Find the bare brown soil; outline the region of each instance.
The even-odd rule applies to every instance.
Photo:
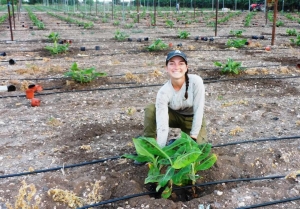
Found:
[[[242,27],[246,12],[218,26],[218,35],[213,42],[194,40],[196,36],[214,37],[214,28],[206,26],[204,16],[198,17],[199,23],[186,24],[182,21],[176,23],[173,29],[166,27],[163,18],[158,18],[157,27],[149,26],[149,19],[143,19],[131,29],[125,29],[123,24],[114,27],[112,22],[101,23],[101,19],[89,30],[62,22],[44,13],[37,14],[45,22],[46,30],[28,29],[31,24],[26,12],[22,12],[14,30],[14,43],[9,43],[10,35],[6,23],[1,25],[0,40],[0,50],[7,53],[7,57],[0,57],[0,75],[2,85],[16,84],[17,91],[0,93],[0,176],[69,165],[98,160],[135,152],[131,138],[142,135],[143,129],[143,109],[147,104],[155,102],[156,93],[162,84],[168,80],[164,71],[165,57],[169,50],[179,48],[188,55],[190,73],[198,74],[204,79],[206,90],[205,115],[209,140],[214,146],[233,142],[277,137],[300,136],[300,92],[299,81],[300,69],[296,67],[300,62],[300,48],[290,44],[289,38],[285,32],[287,28],[296,28],[299,32],[299,24],[288,20],[283,16],[278,17],[287,24],[276,29],[275,45],[271,47],[271,51],[265,51],[265,47],[271,44],[271,24],[264,25],[263,13],[258,13],[253,20],[251,27]],[[14,206],[16,201],[24,198],[23,206],[36,204],[38,208],[77,208],[76,199],[84,205],[107,200],[150,191],[150,186],[143,183],[148,171],[147,165],[135,166],[132,161],[124,158],[35,174],[0,178],[0,208],[9,208],[7,202]],[[241,181],[196,187],[196,194],[192,195],[190,188],[175,191],[170,199],[159,199],[152,195],[146,195],[105,204],[97,208],[168,208],[172,209],[191,208],[198,208],[200,204],[209,205],[213,208],[235,208],[288,198],[299,197],[300,190],[299,177],[287,179],[281,178],[251,181]],[[285,176],[300,170],[300,145],[299,138],[294,139],[270,140],[254,143],[245,143],[213,148],[213,152],[218,155],[218,160],[211,170],[199,173],[202,177],[196,183],[212,182],[233,179],[275,176]],[[80,68],[94,67],[100,72],[105,72],[109,75],[104,78],[99,78],[88,84],[78,84],[62,75],[69,69],[73,62],[77,62]],[[69,52],[65,54],[52,56],[44,48],[49,42],[46,37],[52,31],[59,32],[62,39],[72,40]],[[247,69],[239,75],[221,75],[212,62],[219,61],[224,63],[228,57],[240,62]],[[253,41],[251,45],[238,49],[230,49],[224,45],[230,37],[229,31],[243,29],[243,38]],[[34,97],[41,99],[40,107],[31,107],[29,100],[25,98],[24,88],[29,84],[39,84],[45,89]],[[157,38],[161,38],[166,43],[174,43],[170,49],[157,52],[149,52],[145,49]],[[263,207],[267,209],[283,208],[299,209],[300,200]],[[129,34],[133,41],[117,41],[113,38],[117,27]],[[54,201],[53,194],[60,191],[61,197],[67,197],[63,190],[73,194],[68,203]],[[192,34],[188,39],[178,39],[178,30],[186,30]],[[172,128],[169,138],[176,138],[180,131]],[[265,35],[264,40],[251,40],[251,35]],[[9,58],[17,61],[15,65],[8,65]],[[37,189],[32,199],[25,199],[34,193],[33,186]],[[86,46],[86,51],[79,51],[81,46]],[[31,186],[26,189],[22,181]],[[95,51],[95,46],[100,46],[100,50]],[[146,36],[150,41],[143,41]],[[139,37],[143,42],[136,42]]]

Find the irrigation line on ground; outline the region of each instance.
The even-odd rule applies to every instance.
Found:
[[[56,167],[47,169],[43,169],[29,172],[25,172],[21,173],[13,174],[4,175],[0,176],[0,179],[4,178],[15,177],[19,176],[35,174],[40,173],[48,172],[52,171],[56,171],[62,169],[77,167],[93,164],[94,164],[111,160],[119,159],[122,156],[116,156],[112,157],[103,159],[96,160],[88,162],[84,162],[76,164],[74,164],[63,166]]]
[[[104,88],[86,89],[73,91],[51,92],[45,93],[41,93],[37,95],[41,96],[50,95],[54,94],[73,93],[83,92],[94,91],[104,91],[120,89],[140,88],[154,87],[158,86],[162,86],[164,84],[151,84],[149,85],[128,86],[118,87]],[[204,82],[205,84],[212,83],[222,82],[231,81],[236,81],[241,80],[239,81],[245,80],[264,79],[282,79],[299,78],[300,76],[288,76],[286,77],[271,77],[265,78],[267,77],[249,78],[244,78],[230,79],[212,80]],[[0,96],[0,99],[7,98],[24,97],[27,95],[14,95],[10,96]],[[55,89],[57,88],[55,87],[54,87],[52,88]],[[61,87],[57,87],[58,88],[60,88]]]
[[[290,201],[300,200],[300,196],[296,197],[290,198],[284,198],[286,199],[272,201],[259,204],[255,205],[248,206],[236,208],[237,209],[246,209],[257,208],[267,206],[274,205],[279,203],[292,202]]]
[[[254,143],[266,141],[274,141],[278,140],[295,139],[299,139],[300,137],[300,136],[288,136],[286,137],[279,137],[265,138],[253,140],[240,141],[236,142],[232,142],[224,144],[213,145],[212,147],[221,147],[233,145],[248,143]]]
[[[48,78],[30,78],[14,79],[15,80],[53,80],[62,79],[66,79],[69,77],[52,77]],[[289,67],[289,65],[285,66],[279,65],[272,65],[264,66],[260,65],[262,66],[251,66],[241,67],[245,69],[250,68],[259,68],[276,67],[280,67],[278,66],[285,67]],[[192,73],[192,71],[216,71],[221,69],[219,68],[202,68],[200,69],[190,69]],[[117,77],[124,76],[127,74],[117,74],[113,75],[108,75],[105,77]],[[149,74],[149,72],[138,72],[134,73],[131,74],[135,75],[144,74]],[[0,80],[13,80],[10,78],[0,78]],[[203,78],[203,80],[206,80],[208,78]],[[211,79],[210,77],[209,79]]]
[[[198,187],[226,183],[238,182],[245,181],[264,180],[268,179],[272,179],[285,178],[285,176],[270,176],[268,177],[258,177],[250,178],[234,179],[224,180],[212,182],[202,183],[188,186],[175,188],[172,190],[179,190],[187,188]],[[158,192],[145,192],[147,193],[142,193],[125,196],[119,198],[111,199],[93,204],[77,208],[78,209],[85,209],[94,207],[102,205],[119,201],[129,199],[135,197],[143,196],[153,194],[158,194]],[[282,203],[279,201],[275,201],[273,202],[269,202],[268,205],[273,204]],[[291,201],[295,200],[291,198],[293,200],[289,200]],[[253,208],[255,207],[251,207],[249,208]],[[300,173],[299,175],[296,176],[300,176]]]
[[[123,156],[113,156],[113,157],[86,162],[75,164],[68,165],[64,166],[54,167],[56,168],[43,169],[30,172],[19,173],[15,174],[11,174],[0,176],[0,179],[3,178],[13,177],[27,175],[33,174],[46,172],[59,170],[60,169],[70,168],[82,166],[103,162],[109,160],[113,160],[121,158]],[[220,147],[235,145],[245,143],[252,143],[266,141],[280,140],[291,139],[300,139],[300,136],[287,136],[289,137],[285,137],[275,138],[277,137],[259,139],[253,140],[241,141],[229,143],[218,145],[214,145],[212,146],[213,148]]]

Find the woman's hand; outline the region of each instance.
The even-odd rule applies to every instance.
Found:
[[[189,136],[195,141],[197,141],[197,136],[191,135]]]

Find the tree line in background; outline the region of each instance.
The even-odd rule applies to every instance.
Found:
[[[192,8],[194,7],[198,9],[210,8],[214,7],[215,9],[215,4],[216,0],[171,0],[171,6],[175,8],[176,2],[180,3],[181,8],[183,7]],[[239,10],[249,10],[249,0],[219,0],[219,8],[223,8],[223,6],[232,10],[236,8]],[[283,6],[284,11],[300,11],[300,0],[278,0],[278,10],[281,11]],[[80,2],[77,0],[48,0],[49,5],[54,4],[67,4],[71,5],[80,3],[80,4],[84,4],[84,2],[89,5],[95,5],[95,0],[84,0]],[[139,0],[140,4],[146,6],[153,6],[154,1],[159,7],[170,7],[170,0]],[[28,0],[28,2],[24,2],[22,3],[37,4],[43,4],[46,0]],[[264,3],[264,0],[250,0],[250,4],[257,3]],[[124,1],[120,0],[113,0],[115,4],[122,5]],[[7,4],[7,0],[0,0],[1,4]],[[133,0],[132,5],[136,5],[137,0]],[[14,4],[17,4],[18,0],[14,0]]]

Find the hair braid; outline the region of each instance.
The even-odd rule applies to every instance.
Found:
[[[185,74],[185,81],[186,79],[185,83],[186,81],[186,86],[185,99],[188,99],[188,91],[189,83],[188,70],[187,70]]]

